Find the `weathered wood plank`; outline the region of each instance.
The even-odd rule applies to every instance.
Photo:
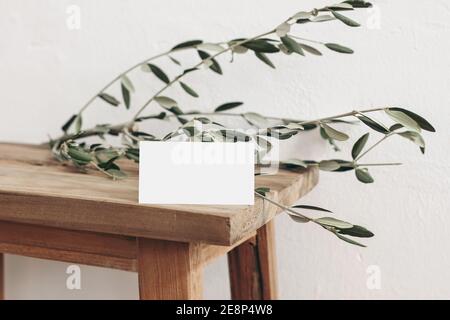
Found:
[[[229,274],[230,276],[231,296],[233,300],[272,300],[277,298],[276,258],[275,251],[273,222],[272,221],[259,229],[256,236],[236,247],[228,253]]]
[[[230,245],[234,244],[272,219],[279,210],[272,206],[267,206],[266,210],[262,211],[263,203],[261,199],[256,199],[254,206],[151,206],[138,204],[138,183],[137,166],[128,163],[123,165],[129,174],[129,178],[121,181],[111,181],[93,170],[90,174],[80,174],[72,166],[63,166],[51,158],[49,151],[39,146],[12,144],[0,144],[0,221],[7,221],[70,229],[185,242],[194,241],[222,245]],[[272,190],[270,197],[288,206],[308,192],[316,185],[318,178],[317,169],[308,169],[301,173],[281,171],[276,175],[256,177],[256,186],[269,186]]]
[[[197,246],[187,243],[169,241],[145,239],[140,238],[138,241],[139,254],[138,252],[138,271],[140,300],[164,300],[168,299],[179,300],[187,299],[194,300],[202,298],[203,274],[203,270],[201,262],[201,255]]]

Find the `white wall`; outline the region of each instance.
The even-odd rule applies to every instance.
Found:
[[[199,103],[184,96],[179,98],[185,107],[210,109],[225,101],[245,100],[247,109],[270,115],[306,118],[337,114],[361,107],[396,105],[409,107],[431,120],[439,132],[434,135],[427,135],[428,153],[423,157],[414,145],[394,138],[370,156],[370,161],[403,161],[404,167],[372,169],[376,184],[363,185],[356,182],[353,174],[322,174],[320,185],[302,202],[331,208],[341,218],[368,226],[377,236],[368,241],[369,248],[361,249],[342,243],[313,225],[296,225],[283,215],[277,218],[277,243],[281,297],[290,299],[321,298],[450,298],[450,248],[448,200],[450,167],[449,135],[450,103],[449,87],[450,81],[450,5],[447,0],[375,1],[379,9],[380,28],[373,28],[373,16],[363,12],[355,15],[367,26],[353,30],[337,23],[298,27],[296,33],[310,38],[347,44],[356,50],[355,56],[345,56],[328,52],[322,57],[287,57],[279,55],[273,58],[278,70],[273,71],[251,57],[242,57],[231,66],[224,62],[225,78],[206,72],[191,77],[189,82],[203,96]],[[42,142],[48,134],[56,135],[62,122],[107,81],[131,64],[160,52],[183,40],[195,38],[218,41],[255,34],[277,25],[284,18],[300,10],[333,3],[329,1],[248,0],[244,1],[176,0],[129,1],[109,0],[40,0],[2,0],[0,4],[0,77],[1,96],[0,141]],[[7,298],[137,298],[137,279],[134,274],[82,266],[83,282],[81,291],[65,290],[66,264],[7,256]],[[206,270],[206,298],[229,298],[225,259],[221,259]],[[87,114],[93,122],[119,121],[124,115],[98,103]],[[304,139],[297,142],[294,149],[303,157],[325,156],[326,144],[315,138],[313,148]],[[81,30],[71,30],[66,27],[66,7],[76,3],[81,9]],[[374,265],[381,269],[381,290],[367,289],[367,268]],[[352,129],[355,139],[364,130]],[[148,90],[157,89],[155,82]]]

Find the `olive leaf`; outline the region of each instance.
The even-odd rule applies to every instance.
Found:
[[[319,50],[313,47],[302,43],[298,43],[301,48],[305,51],[309,53],[314,55],[321,56],[322,54]]]
[[[268,122],[266,118],[261,115],[257,113],[251,112],[249,112],[242,115],[245,120],[251,125],[253,125],[259,128],[266,128],[268,124]]]
[[[66,133],[70,128],[73,123],[77,117],[77,114],[72,115],[65,123],[64,123],[62,127],[61,126],[62,131]]]
[[[434,132],[436,131],[434,127],[425,119],[419,115],[411,111],[401,108],[394,107],[388,109],[392,111],[397,111],[402,113],[408,116],[416,122],[422,129],[427,131]]]
[[[358,168],[355,170],[355,174],[358,180],[363,183],[367,184],[375,182],[374,181],[374,180],[366,168]]]
[[[101,99],[113,106],[116,107],[121,103],[114,97],[106,93],[102,93],[98,95]]]
[[[287,35],[290,31],[290,25],[286,22],[284,22],[276,28],[276,33],[278,37],[283,37]]]
[[[152,73],[155,74],[156,77],[162,81],[167,84],[170,83],[170,79],[162,69],[155,65],[150,63],[147,64]]]
[[[372,7],[372,4],[369,2],[368,2],[361,0],[347,0],[342,3],[345,3],[349,4],[354,8],[368,8]]]
[[[274,65],[270,60],[264,53],[260,52],[254,52],[256,57],[269,66],[275,69],[275,67]]]
[[[341,229],[337,231],[340,235],[341,234],[362,238],[370,238],[374,236],[374,234],[370,231],[363,227],[361,226],[355,225],[351,228],[347,229]]]
[[[196,46],[196,48],[200,50],[213,51],[219,52],[225,49],[221,46],[222,45],[211,43],[203,43]]]
[[[372,119],[365,115],[360,114],[356,116],[359,120],[372,129],[376,131],[384,134],[388,134],[389,132],[389,130],[382,124]]]
[[[386,109],[385,111],[388,116],[395,121],[399,123],[405,127],[414,131],[421,132],[421,128],[415,120],[405,113],[399,110],[390,109]]]
[[[334,171],[340,168],[340,164],[336,161],[332,160],[324,160],[319,162],[319,168],[324,171]]]
[[[297,159],[287,159],[289,160],[282,161],[281,164],[285,166],[292,167],[298,167],[307,168],[308,166],[304,161]]]
[[[228,102],[230,103],[226,103],[219,106],[213,111],[215,112],[221,112],[229,110],[240,106],[243,105],[243,102]]]
[[[209,61],[210,63],[209,68],[216,73],[222,75],[222,70],[219,63],[214,59],[210,57],[212,56],[205,51],[199,50],[197,51],[200,57],[203,61]]]
[[[324,130],[328,137],[329,137],[338,141],[345,141],[349,139],[349,136],[346,134],[337,130],[326,124],[322,123],[321,126]]]
[[[267,196],[265,195],[270,192],[270,188],[266,187],[259,187],[255,189],[255,192],[263,196]]]
[[[331,217],[321,217],[323,218],[314,219],[315,222],[323,226],[332,227],[339,229],[349,229],[353,227],[353,224],[347,222]]]
[[[332,213],[333,212],[327,209],[321,208],[316,206],[306,205],[296,205],[292,207],[301,209],[312,210],[326,212]]]
[[[333,10],[331,10],[331,12],[335,18],[339,20],[348,26],[353,27],[360,27],[360,24],[349,18]]]
[[[256,39],[258,40],[251,40],[242,44],[242,46],[247,48],[256,52],[269,53],[275,53],[281,51],[277,47],[265,40],[261,39]]]
[[[131,98],[129,89],[122,83],[121,86],[122,95],[123,99],[126,109],[128,109],[130,108],[130,104]]]
[[[76,116],[75,123],[75,133],[79,133],[81,131],[82,125],[82,116],[83,115],[79,114]]]
[[[179,81],[181,82],[179,82],[181,87],[182,87],[184,91],[193,97],[198,98],[199,96],[192,88],[183,82]]]
[[[171,51],[184,48],[190,47],[194,47],[204,42],[201,40],[191,40],[189,41],[183,42],[175,46],[171,49]]]
[[[292,38],[286,35],[286,36],[280,38],[282,42],[286,47],[289,50],[303,56],[304,54],[303,50],[299,43]]]
[[[364,148],[367,142],[369,137],[369,133],[367,133],[365,134],[357,140],[353,146],[351,153],[352,154],[352,158],[355,159],[357,158]]]
[[[175,107],[178,105],[176,101],[171,98],[164,96],[158,96],[153,99],[158,103],[158,104],[164,108],[170,109],[169,108]]]
[[[366,246],[360,243],[349,238],[344,236],[337,232],[334,232],[334,233],[339,239],[344,241],[350,244],[362,247],[366,247]]]
[[[86,164],[92,161],[93,159],[91,154],[85,151],[81,148],[77,146],[69,146],[68,150],[68,154],[72,159],[76,161],[80,164]]]
[[[413,142],[421,148],[425,148],[425,142],[422,136],[418,132],[412,131],[406,131],[408,132],[404,132],[396,133],[399,135]]]
[[[325,46],[329,49],[336,52],[346,54],[353,54],[354,52],[353,50],[347,47],[343,46],[339,44],[333,43],[326,43]]]
[[[121,84],[127,88],[129,92],[134,92],[135,90],[134,86],[130,79],[125,75],[122,75],[121,78]]]

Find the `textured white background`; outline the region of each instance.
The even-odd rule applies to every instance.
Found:
[[[341,218],[368,226],[377,234],[366,250],[349,246],[312,225],[296,225],[283,215],[277,218],[277,244],[281,298],[296,299],[313,298],[450,298],[449,174],[450,62],[450,5],[447,0],[391,0],[377,0],[380,28],[372,28],[374,16],[362,11],[354,16],[364,23],[364,28],[351,29],[337,22],[296,27],[296,34],[324,41],[338,42],[355,48],[355,56],[344,56],[329,51],[321,58],[278,55],[272,59],[277,66],[276,72],[250,56],[241,57],[231,66],[224,61],[225,78],[206,71],[190,77],[189,82],[203,97],[196,101],[181,94],[179,100],[185,108],[210,109],[225,101],[243,100],[246,104],[243,110],[251,110],[270,115],[305,118],[336,114],[361,107],[396,105],[410,107],[432,121],[438,130],[437,135],[427,135],[428,153],[424,158],[411,143],[394,138],[369,157],[368,161],[404,161],[404,167],[372,169],[376,184],[363,185],[356,182],[353,174],[322,174],[320,185],[302,202],[331,208]],[[70,1],[62,0],[1,0],[0,5],[0,78],[1,96],[0,139],[4,141],[42,142],[48,134],[56,135],[61,123],[106,82],[131,64],[160,52],[183,40],[195,38],[216,41],[257,34],[275,26],[286,17],[300,10],[331,3],[327,1],[248,0],[244,1],[178,0],[127,1],[123,0]],[[65,290],[66,264],[7,256],[7,298],[137,298],[137,278],[134,274],[82,266],[82,291]],[[226,262],[223,258],[206,269],[206,298],[229,298]],[[327,146],[313,134],[314,147],[301,138],[290,149],[303,157],[326,157]],[[98,103],[86,114],[88,123],[121,120],[124,114]],[[66,27],[66,9],[71,3],[81,7],[81,30],[71,30]],[[380,266],[381,274],[381,290],[369,290],[366,285],[370,265]],[[144,82],[140,90],[155,90],[161,84]],[[355,138],[364,131],[352,129]]]

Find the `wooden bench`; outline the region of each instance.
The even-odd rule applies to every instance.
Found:
[[[221,255],[228,254],[232,299],[273,299],[277,297],[273,225],[271,220],[281,210],[258,198],[253,206],[191,206],[180,205],[160,206],[138,205],[138,177],[137,166],[127,162],[122,165],[129,174],[129,178],[119,181],[112,181],[94,170],[84,175],[71,166],[64,166],[53,159],[47,149],[36,145],[0,144],[0,298],[4,298],[3,287],[3,253],[138,272],[140,299],[202,299],[202,271],[205,265]],[[312,168],[299,173],[280,171],[274,176],[257,176],[255,185],[271,187],[269,197],[285,205],[290,205],[311,190],[318,183],[318,172]]]

